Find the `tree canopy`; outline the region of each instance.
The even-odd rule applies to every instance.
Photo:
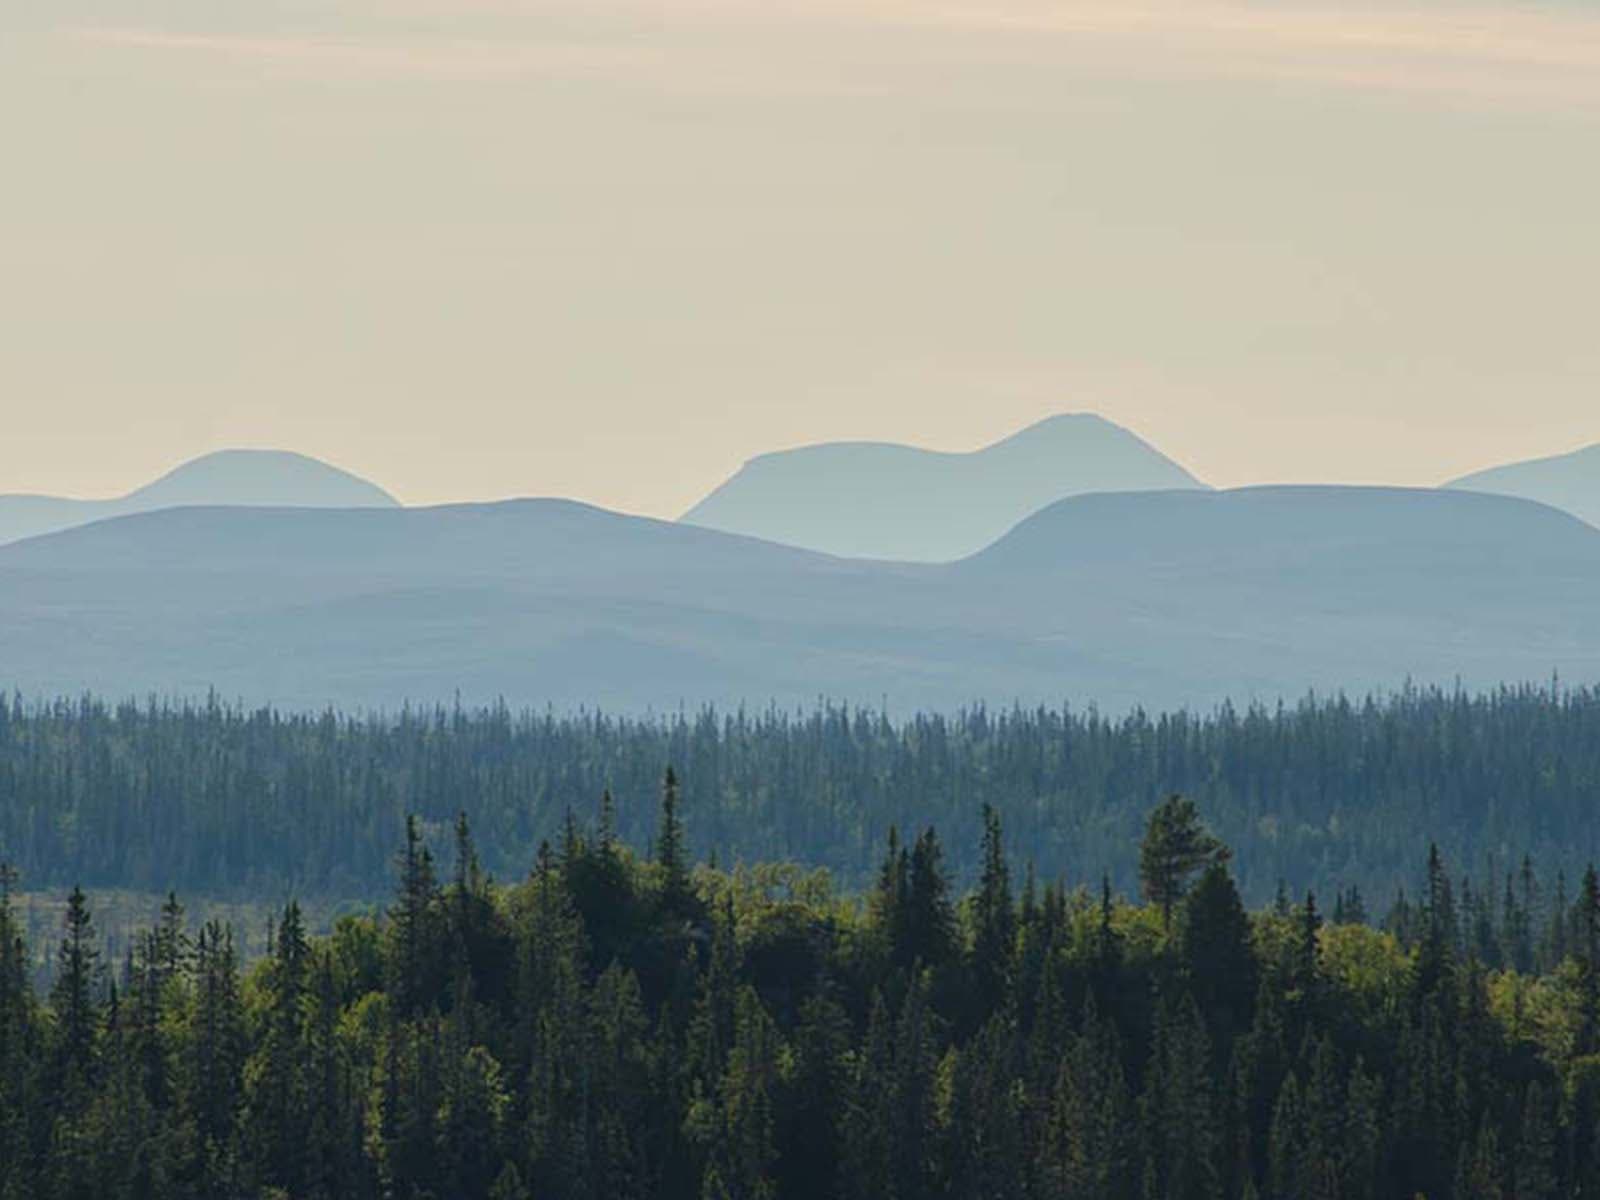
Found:
[[[244,710],[221,704],[110,704],[91,698],[36,705],[0,698],[0,857],[14,862],[32,890],[113,889],[206,898],[374,902],[386,893],[396,833],[412,815],[427,840],[445,847],[461,811],[478,835],[483,870],[504,879],[522,874],[544,840],[559,848],[569,812],[592,822],[605,792],[613,841],[659,853],[661,777],[668,762],[678,769],[678,806],[690,823],[684,853],[725,863],[794,860],[827,867],[846,886],[865,889],[877,873],[885,829],[940,828],[950,877],[964,887],[984,872],[982,813],[986,803],[1033,858],[1040,878],[1137,887],[1137,860],[1129,855],[1150,810],[1173,792],[1192,800],[1212,832],[1236,850],[1235,879],[1248,904],[1269,903],[1281,882],[1295,895],[1314,888],[1330,911],[1356,890],[1369,905],[1386,905],[1403,885],[1416,897],[1415,848],[1435,839],[1448,860],[1497,892],[1525,854],[1577,885],[1586,862],[1600,854],[1600,692],[1522,687],[1480,695],[1418,690],[1364,701],[1324,696],[1286,707],[1109,717],[1087,709],[987,710],[904,716],[826,706],[806,713],[704,711],[641,720],[600,714],[441,709],[368,717]]]
[[[468,819],[453,822],[454,860],[441,872],[417,823],[401,823],[389,905],[314,934],[293,899],[277,912],[266,957],[244,965],[226,926],[190,927],[173,897],[120,964],[98,955],[89,900],[74,890],[47,989],[33,986],[6,871],[0,871],[0,1197],[33,1200],[709,1200],[1025,1200],[1243,1197],[1466,1200],[1591,1195],[1600,1184],[1600,1061],[1591,1035],[1600,1014],[1600,885],[1589,877],[1567,897],[1545,884],[1489,905],[1454,891],[1442,854],[1421,865],[1420,901],[1396,903],[1384,929],[1324,918],[1313,895],[1248,912],[1216,848],[1171,913],[1024,871],[1017,890],[997,812],[979,812],[977,886],[957,891],[937,832],[885,837],[876,884],[862,897],[836,891],[825,874],[791,863],[716,869],[685,857],[678,873],[574,819],[514,883],[495,884],[477,866],[480,849]],[[674,788],[661,789],[658,824],[679,823]],[[1535,944],[1531,966],[1514,965],[1524,935]]]

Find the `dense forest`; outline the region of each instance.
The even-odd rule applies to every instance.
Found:
[[[36,705],[0,698],[0,854],[22,870],[30,888],[91,888],[228,897],[377,900],[385,893],[393,833],[414,812],[429,838],[447,838],[455,813],[465,810],[482,843],[485,868],[503,878],[521,876],[541,841],[558,839],[569,810],[593,822],[601,793],[611,792],[619,840],[643,851],[652,835],[659,774],[669,761],[679,766],[698,855],[722,862],[801,861],[829,868],[843,886],[860,889],[872,879],[884,829],[935,825],[945,834],[953,877],[964,885],[977,876],[980,807],[993,806],[1045,878],[1095,882],[1107,867],[1121,890],[1135,883],[1123,849],[1138,837],[1143,814],[1170,791],[1193,797],[1211,826],[1238,850],[1238,883],[1248,903],[1267,903],[1282,883],[1327,894],[1352,885],[1386,903],[1413,874],[1416,847],[1435,837],[1457,870],[1490,887],[1525,854],[1574,878],[1600,851],[1600,692],[1551,686],[1477,695],[1415,690],[1375,700],[1309,699],[1293,707],[1114,718],[1077,710],[984,710],[892,720],[878,713],[824,707],[805,713],[704,713],[648,719],[456,709],[367,718],[238,710],[222,704],[110,706],[92,699]]]
[[[1122,856],[1135,862],[1142,904],[1013,872],[994,810],[981,810],[976,886],[957,896],[935,831],[886,840],[875,882],[858,901],[835,894],[825,874],[794,867],[691,868],[678,788],[669,772],[648,860],[619,843],[608,806],[594,829],[571,822],[514,886],[489,882],[462,817],[447,873],[409,821],[387,910],[309,937],[296,903],[281,911],[268,957],[244,970],[227,927],[189,928],[176,897],[123,963],[103,963],[83,893],[71,893],[48,996],[35,995],[7,897],[0,904],[0,1196],[7,1200],[424,1200],[786,1200],[1380,1198],[1571,1198],[1600,1190],[1600,880],[1589,870],[1572,900],[1526,908],[1511,892],[1502,923],[1481,929],[1455,893],[1436,850],[1385,931],[1360,923],[1360,896],[1341,894],[1326,921],[1313,895],[1248,914],[1231,877],[1229,851],[1181,796],[1159,803]]]

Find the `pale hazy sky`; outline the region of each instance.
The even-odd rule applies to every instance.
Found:
[[[365,474],[412,502],[560,493],[634,511],[675,515],[756,452],[818,439],[877,438],[970,449],[1052,411],[1092,409],[1127,424],[1219,486],[1284,479],[1428,483],[1483,466],[1600,440],[1600,5],[1422,1],[1327,5],[1290,0],[334,0],[0,0],[0,491],[118,493],[197,453],[235,444],[297,448]]]

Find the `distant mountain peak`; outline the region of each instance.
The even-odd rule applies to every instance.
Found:
[[[827,442],[759,455],[682,517],[686,522],[849,557],[948,562],[978,551],[1035,511],[1060,499],[1091,492],[1205,488],[1194,476],[1133,433],[1093,412],[1064,412],[1049,416],[986,446],[966,452],[946,452],[887,442]]]
[[[1081,411],[1063,411],[1048,415],[1002,438],[991,445],[998,445],[1036,435],[1050,433],[1072,433],[1088,428],[1108,429],[1128,433],[1126,429],[1096,412],[1085,410]]]
[[[344,508],[397,507],[399,502],[385,490],[345,470],[300,453],[273,449],[235,448],[211,452],[182,463],[150,483],[113,499],[89,500],[63,497],[0,495],[0,544],[68,529],[99,520],[173,507],[209,506]]]
[[[162,507],[185,504],[283,505],[301,507],[396,507],[398,500],[382,488],[347,471],[307,455],[288,450],[255,448],[229,448],[210,452],[184,462],[148,484],[128,494],[123,501],[150,502]]]
[[[1491,493],[1533,500],[1564,510],[1593,526],[1600,527],[1600,442],[1565,453],[1512,463],[1472,473],[1446,483],[1448,489]]]

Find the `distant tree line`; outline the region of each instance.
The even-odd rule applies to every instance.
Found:
[[[1381,700],[1310,699],[1291,707],[1111,717],[1074,709],[984,710],[894,720],[870,711],[823,706],[811,712],[699,713],[649,719],[448,709],[374,718],[237,709],[220,703],[110,705],[91,698],[36,705],[0,698],[0,854],[24,872],[30,888],[116,888],[204,897],[379,899],[386,889],[391,833],[414,813],[427,837],[446,837],[455,814],[464,810],[480,838],[486,871],[519,876],[542,840],[558,840],[569,810],[593,821],[598,796],[610,790],[618,840],[646,852],[654,832],[656,786],[667,762],[678,765],[697,854],[723,863],[796,860],[827,867],[845,887],[871,880],[886,827],[945,830],[953,877],[962,885],[977,877],[980,807],[994,807],[1044,878],[1093,883],[1110,863],[1115,887],[1131,889],[1134,868],[1124,851],[1138,836],[1143,814],[1172,791],[1191,797],[1214,830],[1238,851],[1237,882],[1250,904],[1270,903],[1280,883],[1329,896],[1352,886],[1385,907],[1411,875],[1416,848],[1436,836],[1447,859],[1496,905],[1524,855],[1574,881],[1600,844],[1600,691],[1551,687],[1508,689],[1482,695],[1412,689]]]
[[[446,878],[415,821],[407,821],[390,902],[381,917],[344,917],[328,937],[309,936],[296,903],[282,909],[266,959],[244,970],[227,927],[189,928],[175,897],[122,963],[101,962],[83,893],[71,894],[48,996],[35,995],[0,873],[0,1196],[8,1200],[1012,1200],[1310,1200],[1542,1200],[1600,1192],[1600,879],[1586,871],[1570,903],[1563,957],[1539,972],[1484,964],[1438,851],[1429,854],[1400,934],[1325,918],[1313,894],[1247,913],[1229,869],[1233,859],[1186,799],[1171,796],[1146,817],[1137,871],[1143,906],[1117,896],[1107,882],[1070,888],[1012,868],[996,810],[979,808],[975,885],[959,895],[934,830],[888,835],[873,882],[858,900],[836,894],[825,874],[795,866],[692,868],[677,781],[666,778],[648,860],[620,843],[609,803],[591,828],[570,820],[517,884],[490,882],[463,816]]]

